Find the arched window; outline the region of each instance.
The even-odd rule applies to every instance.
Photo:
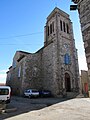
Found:
[[[62,27],[62,20],[60,20],[60,26],[61,32],[63,30]]]
[[[69,28],[68,24],[66,24],[67,32],[68,34],[69,32]]]
[[[13,62],[12,67],[15,68],[16,66],[16,62],[13,58]]]
[[[49,35],[49,25],[47,29],[48,33],[48,37]]]
[[[65,23],[64,21],[63,23],[63,28],[64,32],[66,32]]]
[[[71,63],[70,56],[67,52],[64,57],[64,63],[67,65]]]
[[[18,77],[20,77],[21,73],[21,65],[18,69]]]
[[[54,22],[52,22],[52,30],[54,33]]]
[[[50,34],[52,34],[52,24],[50,24]]]

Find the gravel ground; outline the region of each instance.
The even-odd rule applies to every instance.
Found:
[[[39,99],[33,99],[29,100],[31,99],[18,98],[20,99],[16,98],[18,99],[14,99],[13,98],[12,103],[17,106],[18,104],[17,110],[13,112],[9,113],[5,113],[2,115],[0,116],[2,117],[1,120],[31,120],[90,120],[90,98],[78,98],[65,101],[58,99],[60,98],[56,99],[55,98]],[[21,109],[20,110],[20,106],[22,106],[23,109]],[[16,100],[16,104],[15,102]],[[61,102],[62,101],[64,102]],[[25,107],[25,110],[24,108]]]

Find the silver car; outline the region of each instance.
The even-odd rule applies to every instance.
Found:
[[[30,97],[28,98],[34,97],[38,97],[39,95],[39,91],[35,89],[27,89],[29,90],[25,90],[24,95],[26,97]]]

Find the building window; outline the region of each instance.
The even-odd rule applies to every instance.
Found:
[[[64,32],[66,32],[65,23],[64,21],[63,23],[63,28]]]
[[[47,29],[48,29],[48,37],[49,35],[49,25]]]
[[[62,27],[62,21],[60,19],[60,26],[61,32],[63,30]]]
[[[85,53],[88,54],[90,53],[90,47],[88,45],[85,49]]]
[[[18,77],[20,77],[21,71],[21,65],[18,69]]]
[[[88,67],[90,70],[90,63],[88,63]]]
[[[54,32],[54,22],[51,23],[53,24],[49,24],[51,25],[47,27],[47,32],[48,36]]]
[[[52,34],[52,24],[50,24],[50,34]]]
[[[8,80],[11,80],[11,73],[9,73],[8,76]]]
[[[54,33],[54,22],[52,22],[52,30]]]
[[[69,32],[69,28],[68,24],[66,24],[67,32],[68,34]]]
[[[17,61],[13,60],[13,64],[12,67],[15,68],[16,66],[16,62]]]
[[[70,61],[70,56],[67,52],[64,57],[64,62],[66,65],[70,64],[71,60]]]

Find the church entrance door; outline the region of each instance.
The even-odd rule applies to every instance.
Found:
[[[65,84],[66,92],[71,92],[71,88],[70,75],[67,73],[65,73]]]

